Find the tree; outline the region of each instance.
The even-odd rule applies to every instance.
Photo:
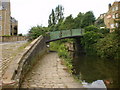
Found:
[[[17,35],[19,36],[23,36],[21,32],[20,34]]]
[[[119,37],[120,39],[120,18],[116,19],[118,20],[115,20],[116,25],[115,32]]]
[[[92,11],[89,11],[84,14],[81,27],[83,28],[90,25],[94,25],[95,19],[95,17]]]
[[[69,14],[68,18],[67,16],[65,20],[60,27],[63,31],[64,30],[73,29],[74,27],[74,20],[71,14],[70,16]]]
[[[63,11],[64,13],[64,8],[60,5],[58,5],[55,10],[56,18],[56,24],[57,24],[64,19],[64,15],[63,17],[64,14]]]
[[[58,5],[55,9],[55,11],[53,8],[51,14],[49,15],[48,26],[48,27],[53,26],[61,22],[64,18],[64,15],[63,17],[64,14],[63,15],[64,10],[64,8],[60,5]]]
[[[81,38],[82,44],[83,45],[85,50],[87,54],[92,55],[96,54],[96,52],[95,45],[93,45],[97,43],[97,40],[98,42],[100,38],[103,38],[103,34],[101,33],[99,33],[99,31],[100,29],[93,25],[91,25],[86,27],[85,28],[85,33],[82,39]]]
[[[56,19],[54,10],[52,8],[52,13],[49,15],[48,26],[51,26],[56,24]]]
[[[35,39],[41,35],[45,35],[45,32],[47,32],[47,28],[46,27],[38,26],[40,25],[36,26],[35,26],[31,28],[28,34],[28,35],[29,40],[31,40]]]
[[[103,38],[98,41],[95,45],[96,45],[97,53],[100,57],[112,59],[118,59],[119,61],[120,57],[120,46],[119,48],[120,44],[118,37],[116,33],[108,33],[110,34],[106,35],[107,36]]]
[[[82,22],[82,21],[84,14],[80,12],[74,20],[75,24],[74,28],[75,27],[76,28],[81,28]]]
[[[48,27],[50,27],[52,25],[51,14],[49,16],[48,23]]]
[[[94,31],[94,32],[98,32],[99,30],[99,28],[95,27],[97,26],[91,25],[86,27],[85,28],[85,32]]]

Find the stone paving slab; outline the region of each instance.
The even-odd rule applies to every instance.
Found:
[[[25,79],[22,84],[22,88],[39,88],[37,87],[42,88],[83,88],[82,84],[81,84],[75,80],[74,79],[66,70],[63,69],[67,67],[63,66],[65,65],[61,65],[61,61],[58,56],[58,54],[53,52],[54,53],[49,53],[41,58],[40,59],[38,62],[28,74],[27,74]]]

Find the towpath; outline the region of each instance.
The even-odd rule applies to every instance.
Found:
[[[83,88],[83,86],[74,79],[71,74],[70,74],[66,71],[66,67],[65,66],[61,64],[61,62],[60,58],[59,58],[57,53],[53,52],[51,53],[49,53],[41,58],[38,62],[28,74],[27,74],[25,79],[23,83],[22,84],[22,88],[37,88],[35,87],[44,88]]]

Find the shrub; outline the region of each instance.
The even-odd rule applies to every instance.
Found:
[[[118,37],[117,39],[117,34],[113,33],[108,34],[106,37],[105,37],[101,39],[95,44],[97,53],[100,57],[105,58],[115,59],[119,59],[120,57],[120,43]]]

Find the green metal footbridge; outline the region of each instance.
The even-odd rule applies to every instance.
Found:
[[[48,36],[49,36],[49,40],[48,38],[47,42],[50,42],[62,39],[68,38],[81,37],[84,35],[84,29],[72,29],[70,30],[66,30],[56,31],[50,32]]]

